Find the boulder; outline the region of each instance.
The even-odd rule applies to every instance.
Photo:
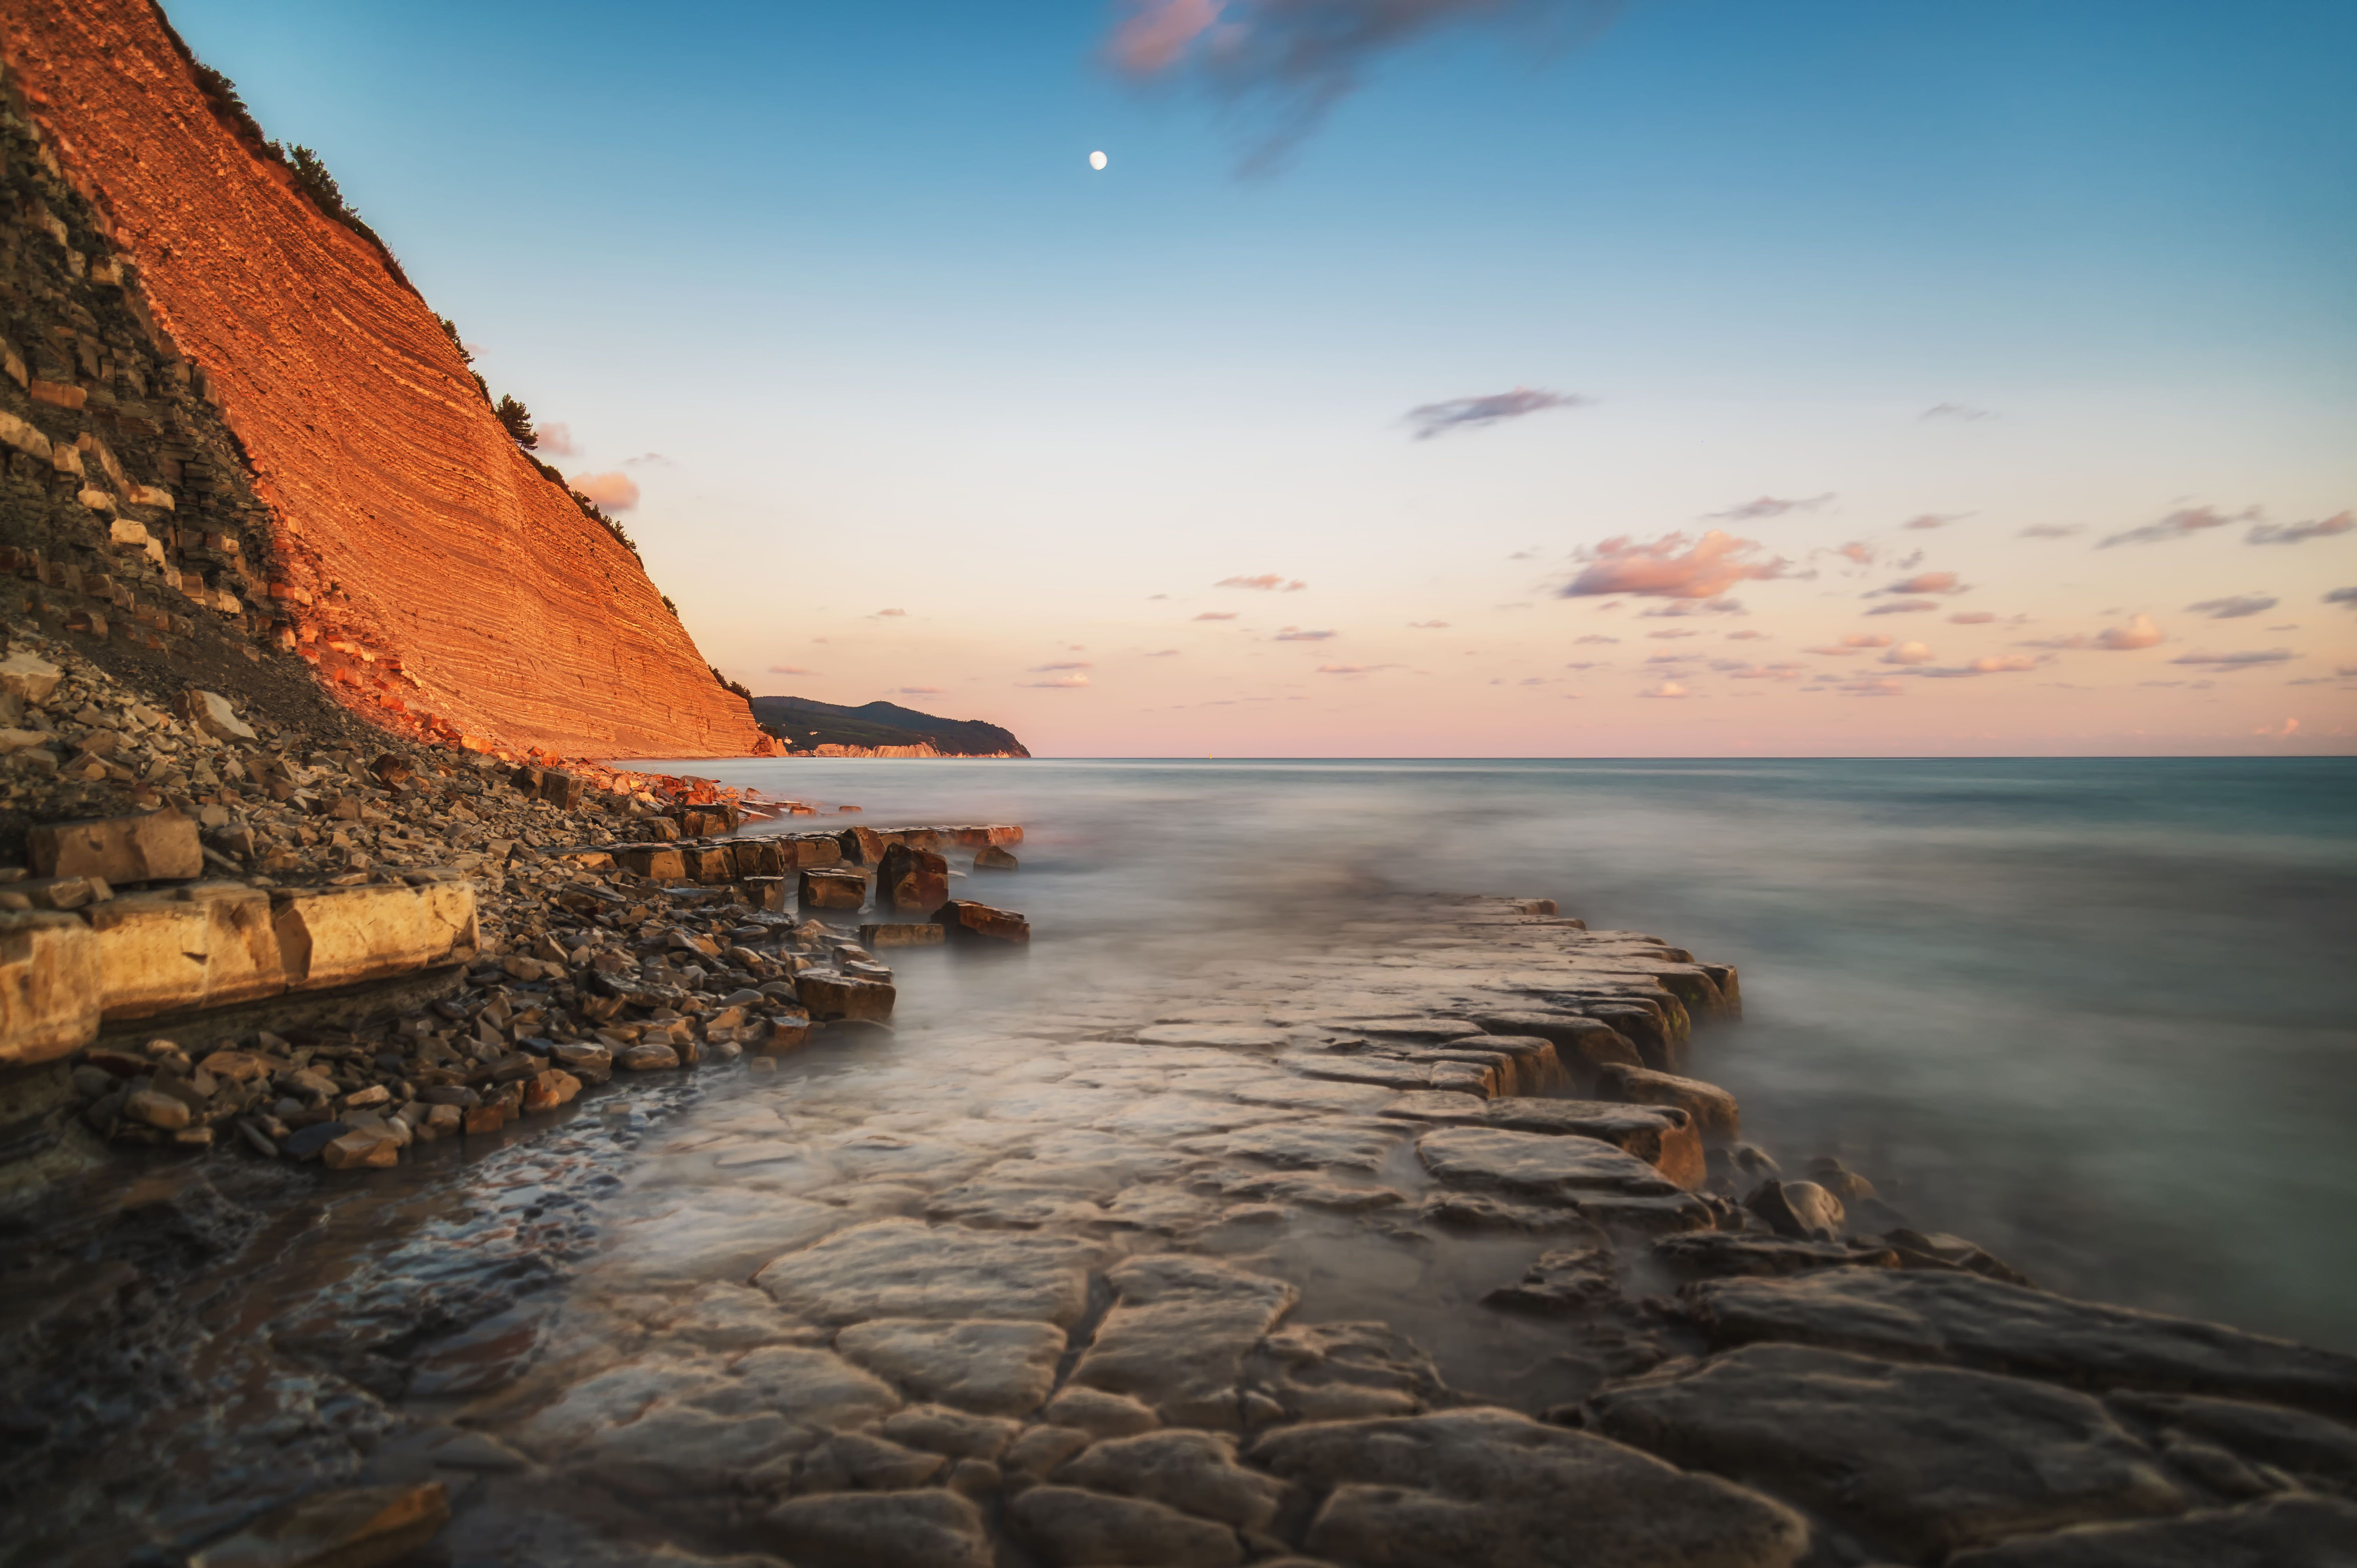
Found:
[[[1636,1047],[1605,1022],[1577,1015],[1531,1011],[1516,1011],[1479,1015],[1474,1021],[1489,1034],[1512,1036],[1535,1036],[1555,1045],[1559,1061],[1582,1089],[1594,1082],[1601,1068],[1613,1064],[1644,1066]]]
[[[155,880],[191,880],[202,875],[204,865],[197,822],[171,807],[130,816],[43,824],[27,830],[27,854],[37,876],[97,876],[114,886]]]
[[[447,1490],[440,1481],[363,1487],[318,1493],[265,1515],[189,1558],[190,1568],[375,1568],[394,1563],[428,1542],[450,1517]]]
[[[1680,1294],[1679,1307],[1718,1346],[1786,1341],[2038,1377],[2089,1388],[2190,1392],[2288,1405],[2343,1419],[2357,1418],[2357,1358],[2195,1320],[2072,1299],[1964,1273],[1843,1268],[1776,1280],[1734,1279],[1689,1285]]]
[[[21,702],[38,703],[44,701],[53,693],[62,677],[62,671],[56,666],[28,651],[17,650],[0,660],[0,692],[14,696]]]
[[[676,1069],[682,1065],[681,1054],[669,1044],[651,1040],[638,1042],[623,1048],[614,1058],[616,1067],[634,1072]]]
[[[613,852],[617,864],[630,874],[658,882],[678,882],[687,877],[682,850],[661,844],[632,844],[618,846]]]
[[[1590,1427],[1677,1464],[1751,1484],[1817,1510],[1913,1561],[1943,1562],[1948,1553],[2016,1535],[2087,1522],[2179,1514],[2190,1500],[2150,1452],[2091,1396],[2043,1383],[1956,1369],[1897,1363],[1802,1346],[1758,1344],[1620,1385],[1589,1401]]]
[[[786,912],[790,886],[786,878],[780,875],[748,875],[739,878],[744,901],[757,910],[781,914]]]
[[[205,883],[162,894],[119,898],[92,906],[87,914],[99,957],[102,1021],[106,1023],[249,1001],[280,993],[287,985],[269,892],[233,883]]]
[[[949,900],[947,860],[931,850],[913,848],[904,843],[886,848],[877,870],[877,900],[878,910],[889,909],[904,913],[931,913]]]
[[[177,715],[195,727],[221,740],[251,741],[256,738],[254,730],[238,718],[229,701],[220,693],[194,689],[182,691],[173,703],[173,711]]]
[[[1006,850],[986,843],[975,850],[972,867],[978,871],[998,871],[1012,872],[1019,869],[1018,858]]]
[[[1304,1544],[1310,1555],[1369,1568],[1454,1568],[1509,1563],[1534,1568],[1792,1568],[1810,1543],[1805,1520],[1781,1503],[1714,1477],[1689,1475],[1634,1449],[1593,1434],[1544,1424],[1506,1410],[1473,1408],[1422,1416],[1323,1423],[1281,1429],[1258,1439],[1247,1455],[1253,1462],[1307,1489],[1318,1502]]]
[[[816,969],[802,972],[794,981],[798,999],[812,1019],[825,1022],[850,1020],[881,1023],[890,1019],[897,991],[889,983],[854,977],[835,972]]]
[[[1838,1241],[1843,1236],[1846,1215],[1839,1199],[1817,1183],[1806,1181],[1782,1182],[1767,1181],[1746,1200],[1746,1208],[1767,1222],[1778,1236],[1817,1241]]]
[[[73,914],[46,912],[0,912],[0,1069],[26,1068],[61,1058],[91,1043],[99,1030],[102,992],[98,945],[90,926]]]
[[[562,809],[569,811],[579,808],[587,789],[587,781],[576,775],[553,769],[543,771],[538,793],[541,799]]]
[[[1687,1112],[1702,1138],[1711,1142],[1733,1142],[1740,1137],[1739,1108],[1733,1095],[1716,1086],[1650,1069],[1614,1064],[1599,1069],[1596,1091],[1600,1099],[1674,1107]]]
[[[943,929],[947,940],[955,945],[1028,944],[1031,937],[1028,921],[1020,914],[967,900],[952,900],[943,904],[932,913],[932,922]]]
[[[289,991],[317,990],[384,978],[463,961],[478,945],[476,895],[472,883],[456,880],[416,885],[368,885],[321,890],[278,890],[272,895],[273,922]]]
[[[866,896],[866,880],[861,874],[852,872],[807,870],[799,875],[798,898],[802,910],[826,910],[856,911],[865,906]]]
[[[603,1083],[610,1078],[615,1062],[608,1047],[585,1042],[560,1042],[551,1049],[551,1060],[586,1083],[592,1084]]]
[[[396,1135],[377,1128],[360,1128],[356,1127],[328,1142],[320,1151],[321,1162],[332,1169],[391,1167],[397,1163],[401,1144]]]
[[[2357,1496],[2357,1429],[2308,1412],[2247,1402],[2191,1395],[2125,1392],[2112,1394],[2106,1402],[2116,1411],[2153,1429],[2163,1442],[2190,1438],[2221,1447],[2249,1463],[2271,1466],[2319,1487]]]
[[[2190,1513],[2172,1520],[2083,1526],[1962,1552],[1949,1559],[1945,1568],[2346,1568],[2357,1560],[2357,1505],[2330,1498],[2293,1495],[2269,1498],[2240,1508]]]

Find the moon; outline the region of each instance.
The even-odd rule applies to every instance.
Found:
[[[1092,152],[1088,157],[1088,162],[1092,170],[1103,171],[1107,166],[1108,160],[1105,153],[1100,150]]]

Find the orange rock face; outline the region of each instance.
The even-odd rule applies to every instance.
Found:
[[[14,0],[0,10],[0,49],[73,182],[113,225],[115,251],[133,259],[159,324],[206,373],[213,397],[251,457],[256,490],[272,510],[280,576],[271,594],[329,687],[364,711],[393,699],[451,730],[576,756],[739,756],[768,748],[743,702],[719,687],[633,554],[587,517],[512,446],[428,307],[365,241],[319,214],[273,166],[217,121],[148,0]]]

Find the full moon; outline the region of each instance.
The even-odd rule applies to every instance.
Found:
[[[1108,161],[1106,154],[1101,150],[1092,152],[1088,158],[1089,166],[1095,170],[1102,170],[1105,168]]]

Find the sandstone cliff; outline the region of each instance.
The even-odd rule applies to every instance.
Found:
[[[86,202],[101,242],[73,272],[118,268],[233,433],[270,535],[257,618],[282,649],[302,654],[338,697],[366,713],[565,753],[631,756],[743,755],[770,746],[741,700],[720,687],[632,553],[587,517],[511,444],[428,307],[365,240],[319,213],[277,166],[215,117],[178,41],[147,0],[14,0],[0,11],[0,56],[60,171]],[[108,413],[132,389],[107,378],[108,360],[86,358],[70,412]]]

